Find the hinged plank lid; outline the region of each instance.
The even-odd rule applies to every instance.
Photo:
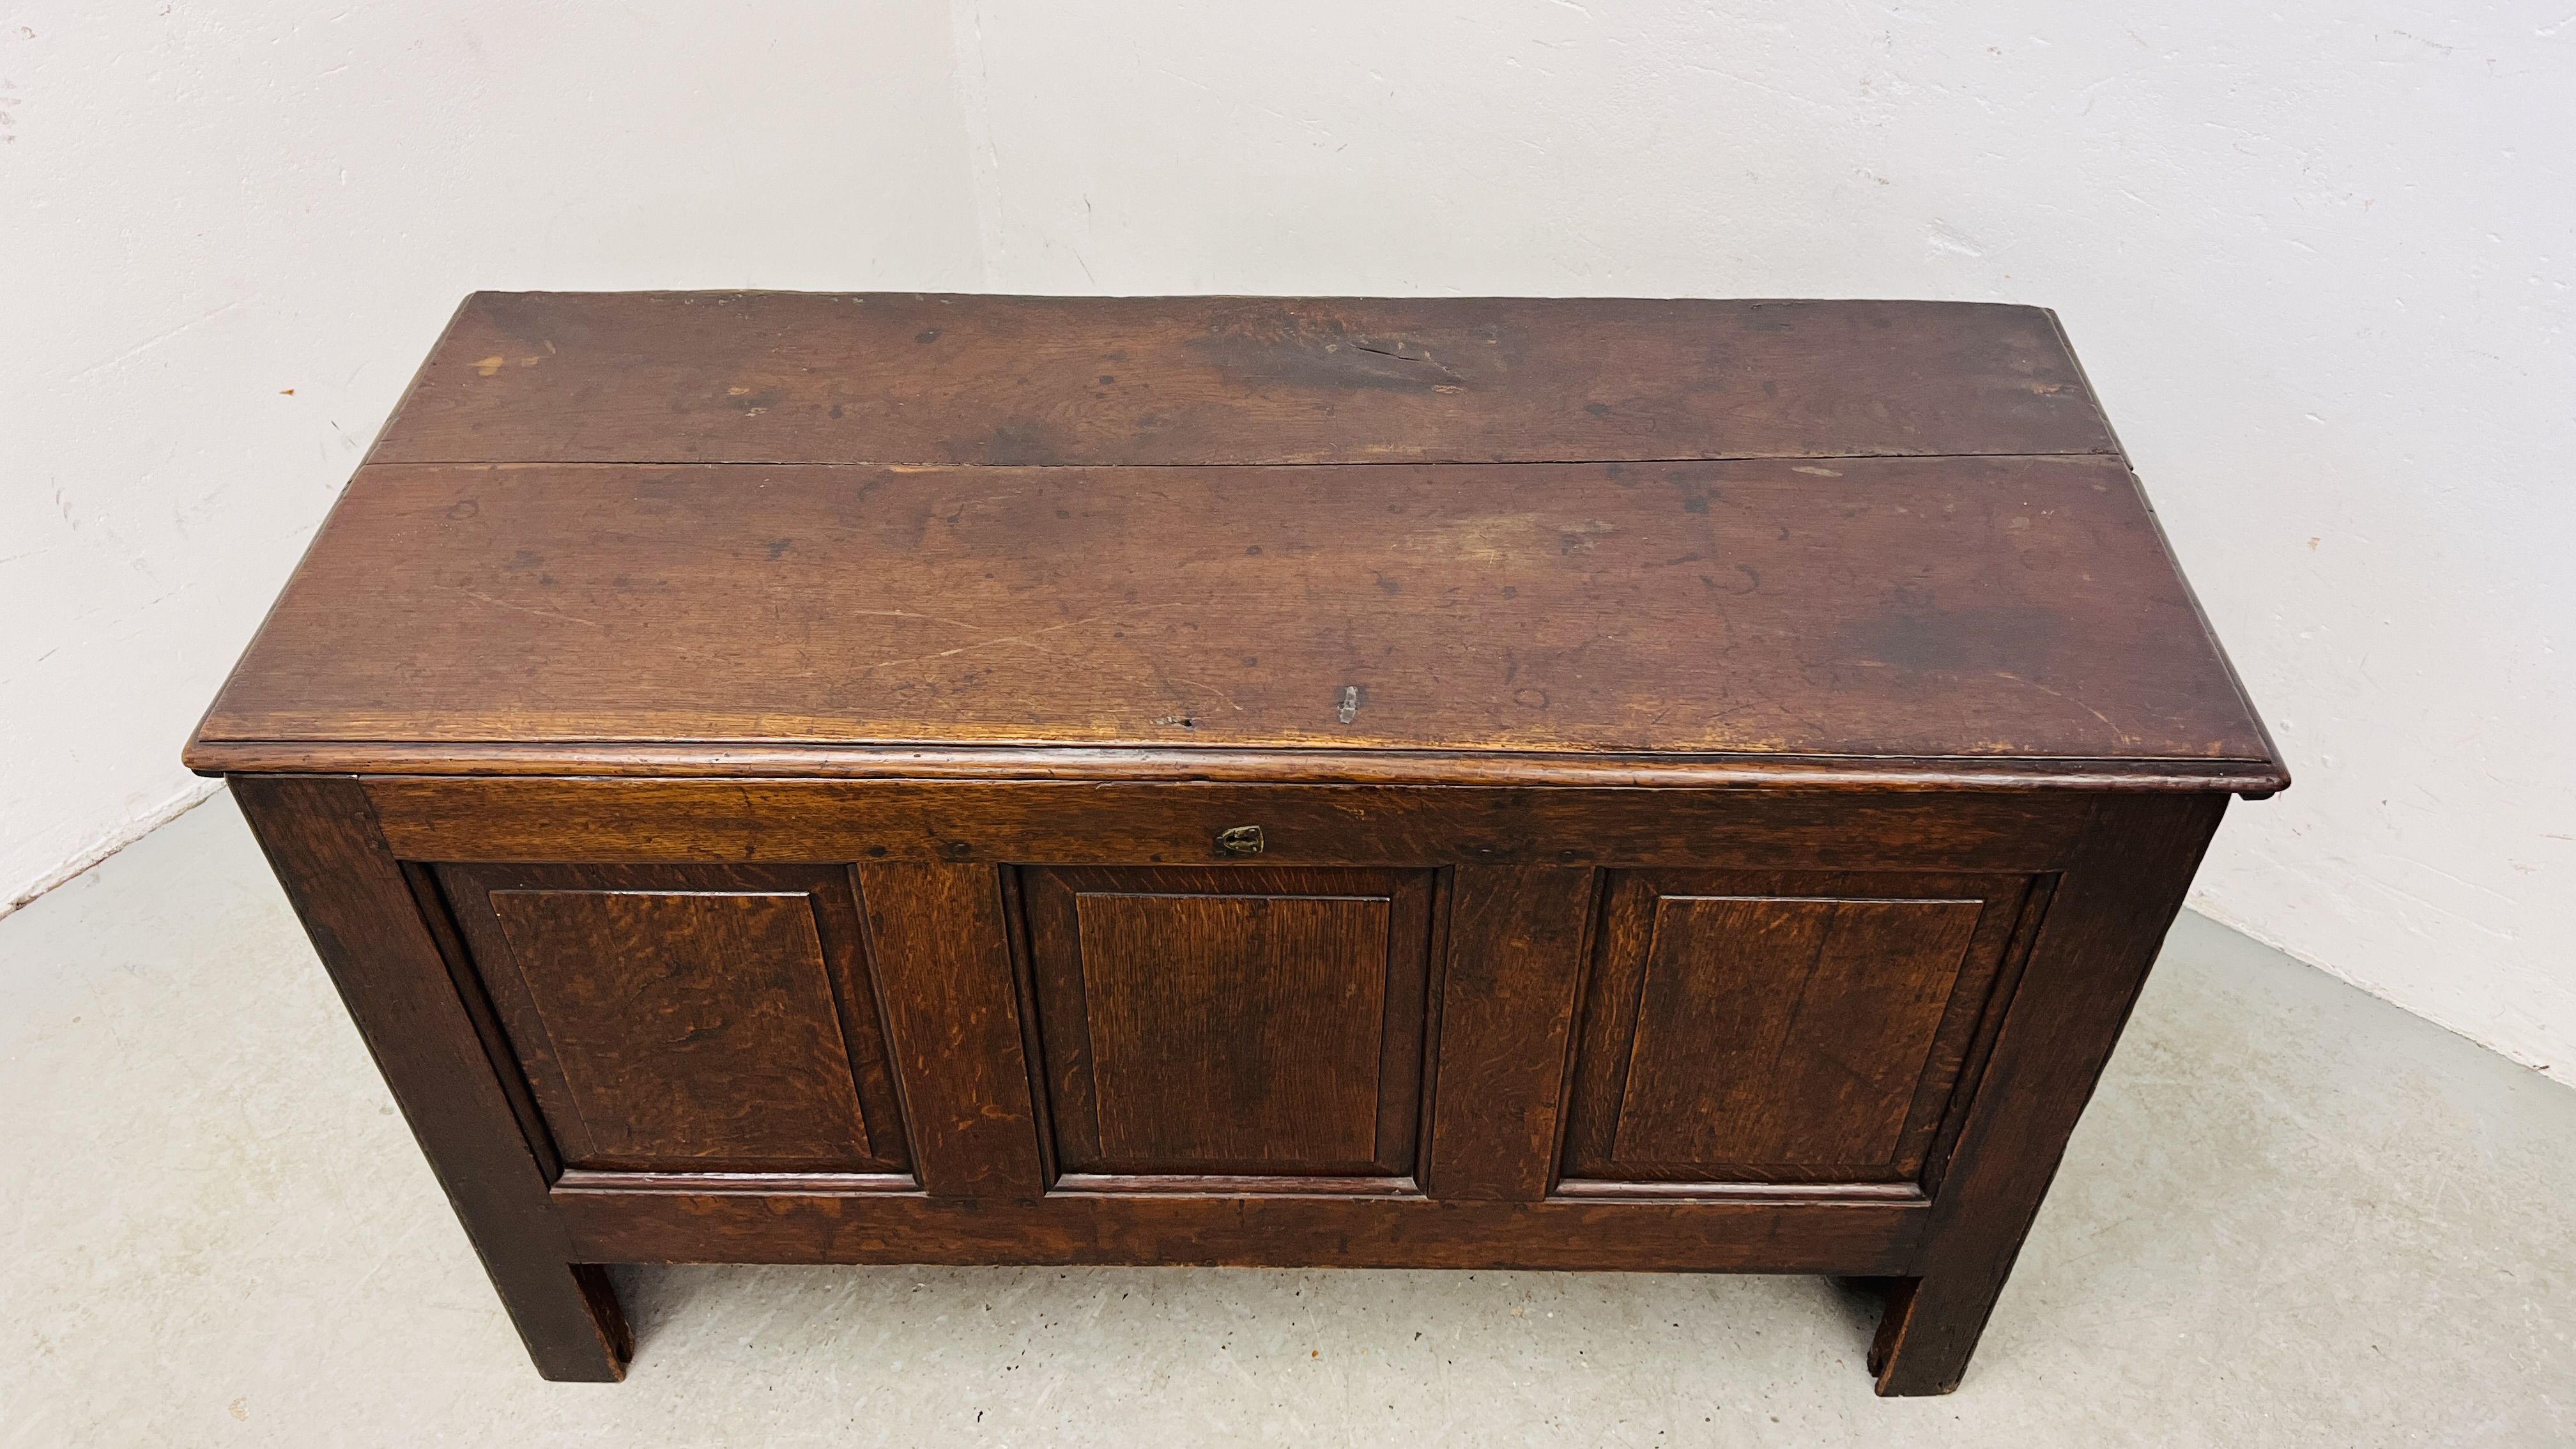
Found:
[[[764,296],[489,297],[470,301],[208,715],[189,759],[197,768],[566,768],[956,771],[1357,778],[1400,756],[1431,779],[1471,756],[1483,778],[1641,777],[1674,768],[1840,771],[1878,780],[2089,778],[2171,788],[2273,789],[2286,782],[2046,314],[2031,309],[1876,303],[1102,301]]]

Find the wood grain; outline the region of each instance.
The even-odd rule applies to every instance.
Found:
[[[1455,753],[1442,752],[1103,748],[1082,746],[961,747],[604,743],[511,744],[504,742],[269,742],[196,740],[187,747],[182,761],[199,774],[316,773],[406,776],[966,780],[1228,781],[1312,784],[1418,784],[1696,789],[1790,788],[1885,793],[1924,791],[2103,791],[2174,793],[2230,792],[2257,800],[2288,786],[2287,770],[2272,761],[2113,761],[1878,757],[1867,761],[1786,755]]]
[[[1206,897],[1181,900],[1100,895],[1077,903],[1104,1165],[1203,1161],[1274,1164],[1365,1162],[1376,1155],[1376,1067],[1382,1050],[1389,904],[1384,898]]]
[[[1665,896],[1657,901],[1636,1035],[1613,1148],[1623,1161],[1751,1163],[1813,1167],[1890,1164],[1982,904],[1976,901],[1826,901]]]
[[[887,863],[856,867],[875,967],[917,1172],[927,1192],[942,1197],[1033,1199],[1044,1191],[1045,1180],[1000,882],[989,864],[930,865]]]
[[[407,858],[458,861],[878,861],[1176,865],[1217,860],[1216,833],[1249,821],[1265,828],[1265,863],[1389,866],[1571,864],[1902,869],[1935,861],[1949,868],[2025,872],[2048,869],[2072,849],[2089,816],[2089,797],[2071,792],[1860,795],[1789,790],[1553,789],[1503,790],[1435,787],[808,781],[490,780],[374,779],[365,785],[388,838]]]
[[[1770,461],[1638,466],[1127,470],[374,467],[354,480],[202,726],[207,740],[799,743],[1826,755],[1843,757],[2269,761],[2265,743],[2116,458],[1856,459],[1825,468]]]
[[[1583,973],[1596,872],[1567,866],[1468,866],[1454,871],[1425,1187],[1436,1198],[1535,1201],[1547,1195],[1553,1174],[1572,1030]]]
[[[1412,1172],[1423,1061],[1424,990],[1431,925],[1426,873],[1244,868],[1033,870],[1023,873],[1059,1164],[1064,1172],[1119,1175],[1226,1174],[1403,1176]]]
[[[375,461],[867,462],[905,464],[1166,464],[1607,459],[2112,451],[2114,444],[2050,315],[2037,308],[1961,303],[1551,299],[1054,298],[934,295],[480,293],[465,300],[374,451]]]
[[[1059,1193],[1040,1203],[966,1203],[894,1193],[669,1193],[557,1189],[555,1205],[579,1250],[619,1261],[669,1262],[1102,1264],[1895,1274],[1913,1271],[1928,1210],[1919,1204],[1820,1200],[1767,1202],[1505,1202],[1339,1195],[1249,1197],[1195,1194]]]
[[[789,869],[446,866],[440,873],[452,904],[571,1168],[900,1172],[907,1163],[846,874]]]
[[[1964,1063],[1997,1004],[1991,992],[2027,895],[2028,878],[1919,872],[1879,873],[1616,871],[1608,882],[1596,965],[1590,979],[1563,1162],[1567,1181],[1847,1183],[1917,1183],[1934,1167],[1929,1151],[1951,1107]]]

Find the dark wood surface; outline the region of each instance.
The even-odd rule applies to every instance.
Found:
[[[1569,1053],[1592,922],[1596,872],[1569,866],[1468,866],[1452,871],[1449,945],[1441,990],[1431,1114],[1431,1151],[1424,1172],[1426,1191],[1442,1200],[1540,1201],[1552,1184]]]
[[[1655,902],[1631,1052],[1612,1138],[1612,1164],[1736,1164],[1828,1170],[1849,1179],[1863,1166],[1895,1165],[1897,1144],[1983,902],[1664,897]],[[1691,1174],[1702,1180],[1740,1175],[1702,1170]],[[1700,1084],[1712,1079],[1728,1085],[1714,1094]]]
[[[1514,1202],[1395,1197],[1057,1192],[1038,1202],[949,1202],[910,1193],[636,1191],[557,1187],[554,1203],[578,1251],[618,1262],[1122,1264],[1702,1272],[1741,1271],[1895,1275],[1916,1267],[1927,1210],[1919,1204],[1820,1201]]]
[[[1024,1012],[1012,956],[1017,934],[1007,919],[1001,885],[991,865],[883,863],[857,867],[870,932],[870,952],[893,1042],[917,1171],[926,1191],[944,1197],[1034,1198],[1044,1191],[1046,1170],[1037,1150],[1038,1129],[1021,1019]]]
[[[2287,774],[2276,762],[2199,760],[2101,761],[1953,757],[1933,760],[1773,755],[1658,756],[1606,753],[1460,753],[1429,751],[1269,750],[1062,746],[988,747],[600,743],[215,741],[199,737],[187,748],[185,761],[200,774],[323,773],[403,777],[704,779],[1204,781],[1283,783],[1620,787],[1711,790],[1796,787],[1873,793],[1949,791],[2239,793],[2261,799],[2286,786]]]
[[[208,741],[609,741],[1255,748],[2265,762],[2272,756],[2116,459],[2088,457],[1610,466],[1141,471],[533,468],[373,468],[355,480],[202,727]]]
[[[1824,1182],[1912,1181],[1920,1178],[2028,891],[2023,877],[1648,870],[1615,873],[1607,883],[1602,929],[1577,1056],[1565,1168],[1568,1178],[1609,1180]]]
[[[2025,872],[2050,869],[2075,847],[2090,819],[2088,796],[2075,791],[1858,794],[1827,790],[1501,789],[1442,787],[828,781],[378,779],[365,783],[387,838],[408,859],[463,861],[743,862],[1014,862],[1024,864],[1200,864],[1224,860],[1215,837],[1246,822],[1264,828],[1263,864],[1401,866],[1553,864],[1704,865],[1717,858],[1750,867],[1905,870],[1936,861],[1949,868]]]
[[[1410,1175],[1414,1162],[1432,909],[1430,873],[1291,868],[1093,868],[1028,870],[1022,882],[1059,1170],[1095,1174]]]
[[[463,931],[568,1167],[585,1169],[904,1172],[909,1167],[847,872],[773,867],[615,867],[595,866],[448,866],[439,871],[452,916]]]
[[[1827,1272],[1880,1282],[1889,1305],[1869,1358],[1882,1394],[1954,1388],[2227,797],[2287,784],[2053,321],[2034,309],[1935,304],[724,296],[471,298],[201,726],[189,764],[225,772],[543,1373],[613,1378],[629,1350],[600,1262],[1167,1263]]]
[[[486,293],[467,299],[371,456],[375,462],[558,461],[1056,465],[1600,460],[2112,452],[2114,443],[2050,314],[2038,308],[1959,303],[1566,299],[1057,298],[919,295]]]

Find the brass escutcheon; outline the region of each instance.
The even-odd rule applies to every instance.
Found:
[[[1262,829],[1257,826],[1239,826],[1220,831],[1215,838],[1215,845],[1220,852],[1241,856],[1259,855],[1263,851],[1265,844]]]

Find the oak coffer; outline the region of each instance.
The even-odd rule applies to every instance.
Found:
[[[1869,1361],[1882,1394],[1954,1387],[2229,795],[2279,791],[2288,776],[2202,617],[2053,314],[2025,307],[1904,302],[1158,299],[756,294],[475,295],[457,314],[206,716],[185,758],[231,785],[534,1357],[549,1378],[616,1379],[629,1347],[605,1262],[1217,1264],[1797,1272],[1873,1279],[1888,1303]]]

